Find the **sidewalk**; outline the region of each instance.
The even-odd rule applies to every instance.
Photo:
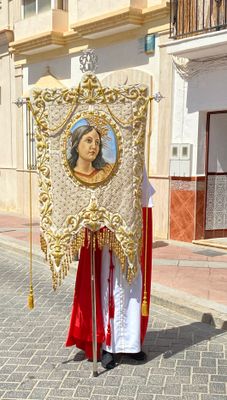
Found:
[[[159,304],[192,317],[198,320],[209,323],[221,328],[227,329],[227,250],[215,248],[211,248],[195,244],[173,241],[166,241],[156,240],[153,244],[153,264],[152,287],[152,302]],[[11,214],[0,213],[0,247],[7,248],[20,253],[29,253],[29,219]],[[34,219],[32,228],[33,246],[33,257],[44,260],[39,244],[39,221]]]

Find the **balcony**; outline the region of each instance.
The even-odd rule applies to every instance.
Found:
[[[117,34],[139,28],[149,23],[149,27],[155,26],[158,19],[165,23],[164,21],[169,19],[169,2],[164,0],[157,4],[147,8],[141,8],[142,1],[131,0],[129,4],[140,4],[140,8],[130,6],[122,9],[120,9],[96,16],[89,19],[79,20],[75,23],[69,26],[82,37],[89,39],[96,39]]]
[[[227,0],[171,0],[170,31],[170,37],[176,39],[184,38],[186,37],[193,36],[210,32],[219,31],[227,28]]]
[[[62,48],[64,45],[63,33],[68,30],[68,14],[66,11],[58,9],[51,9],[51,10],[16,21],[14,27],[14,41],[10,43],[10,52],[17,54],[32,55],[44,51],[49,51]]]

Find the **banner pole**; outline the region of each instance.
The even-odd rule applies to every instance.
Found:
[[[28,133],[27,131],[28,143],[28,158],[29,180],[29,260],[30,258],[29,269],[30,289],[28,297],[28,305],[29,309],[33,309],[34,307],[34,301],[33,284],[32,282],[33,278],[32,269],[33,258],[32,260],[33,252],[33,242],[32,221],[33,217],[32,202],[32,139],[31,130],[30,109],[28,101],[26,104],[27,121]]]
[[[98,377],[97,360],[97,327],[96,306],[96,292],[95,271],[95,256],[94,252],[95,246],[95,236],[94,232],[90,231],[90,249],[91,271],[91,291],[92,313],[92,340],[93,362],[93,377]]]

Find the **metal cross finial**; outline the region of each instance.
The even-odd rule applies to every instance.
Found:
[[[81,55],[79,59],[80,63],[80,69],[83,73],[88,72],[95,72],[97,68],[98,64],[98,58],[96,54],[95,53],[94,49],[88,49],[84,50],[82,55]]]
[[[159,92],[156,93],[152,96],[154,100],[158,103],[165,97]]]
[[[17,105],[18,108],[22,107],[23,105],[27,103],[27,99],[22,97],[18,97],[20,98],[17,98],[17,100],[13,102],[13,103]]]

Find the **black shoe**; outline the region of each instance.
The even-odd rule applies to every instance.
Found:
[[[137,353],[130,353],[126,354],[129,355],[127,356],[133,359],[138,361],[142,361],[146,360],[146,356],[147,357],[145,352],[141,351]]]
[[[103,368],[108,369],[113,369],[115,367],[115,363],[114,356],[113,354],[104,350],[102,351],[101,366],[102,364]]]

